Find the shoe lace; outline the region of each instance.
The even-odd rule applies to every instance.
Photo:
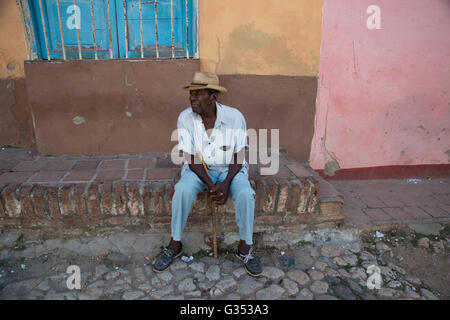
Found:
[[[170,249],[166,247],[165,249],[164,247],[162,254],[168,257],[169,257],[171,256],[173,251]]]
[[[244,262],[245,264],[250,260],[254,258],[253,254],[252,253],[253,248],[250,248],[248,253],[245,255],[240,254],[244,257]]]

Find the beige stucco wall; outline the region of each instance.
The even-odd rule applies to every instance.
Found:
[[[318,72],[321,37],[322,11],[322,0],[273,1],[263,0],[199,0],[199,52],[202,71],[213,72],[224,74],[288,75],[317,76]]]
[[[15,0],[0,0],[0,79],[13,78],[24,78],[24,62],[27,58],[27,52],[26,50],[20,14]]]

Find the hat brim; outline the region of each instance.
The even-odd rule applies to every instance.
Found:
[[[227,89],[223,87],[214,85],[196,86],[188,85],[190,86],[186,86],[182,88],[190,91],[194,90],[211,89],[216,90],[222,93],[226,93],[227,91]]]

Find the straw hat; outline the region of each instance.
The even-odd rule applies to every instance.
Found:
[[[184,87],[184,89],[195,90],[207,89],[211,89],[216,90],[223,93],[227,92],[227,89],[219,85],[219,80],[217,75],[213,73],[201,72],[196,72],[190,85]]]

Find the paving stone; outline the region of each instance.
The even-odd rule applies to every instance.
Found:
[[[45,300],[76,300],[78,299],[78,295],[77,292],[73,291],[63,292],[58,292],[58,293],[53,290],[50,290],[46,295],[44,299]]]
[[[428,300],[439,300],[439,298],[431,292],[429,290],[425,289],[421,289],[421,291],[420,291],[423,296]]]
[[[444,229],[442,225],[438,223],[432,223],[428,224],[411,224],[407,226],[416,232],[425,235],[439,235],[441,230]]]
[[[221,267],[223,271],[224,272],[228,273],[232,272],[234,265],[234,263],[233,262],[229,260],[226,260],[222,263]]]
[[[312,292],[316,294],[323,294],[327,293],[329,286],[326,282],[320,281],[314,281],[309,287]]]
[[[342,282],[340,278],[332,276],[328,276],[328,275],[323,278],[323,281],[333,285],[341,284]]]
[[[402,286],[401,282],[397,281],[391,281],[386,285],[390,288],[397,289],[395,288],[400,288]]]
[[[94,278],[94,281],[99,280],[107,273],[111,271],[106,267],[106,265],[101,264],[103,265],[96,266]]]
[[[430,246],[430,241],[427,237],[423,237],[417,240],[417,245],[419,248],[423,248],[428,249]]]
[[[342,285],[336,285],[338,286],[334,286],[332,289],[335,295],[336,296],[341,299],[346,300],[356,300],[356,296],[355,296],[350,288],[346,286]]]
[[[296,297],[297,300],[313,300],[314,296],[312,292],[308,289],[307,288],[303,288]]]
[[[344,269],[342,268],[337,271],[342,277],[348,278],[351,278],[351,275]]]
[[[192,278],[188,278],[181,281],[178,286],[178,290],[181,292],[184,292],[193,291],[196,289],[196,285],[194,283]]]
[[[166,296],[170,294],[174,291],[174,289],[172,285],[169,285],[165,286],[160,289],[154,291],[150,291],[149,294],[149,295],[151,298],[159,300]]]
[[[144,292],[140,291],[129,291],[125,293],[124,293],[122,297],[123,300],[136,300],[144,296],[145,295]]]
[[[285,291],[285,289],[284,289],[278,285],[274,284],[273,284],[268,287],[264,289],[259,290],[256,294],[256,299],[259,300],[278,300],[276,299],[282,298],[281,297]]]
[[[405,275],[406,273],[405,269],[404,269],[401,267],[391,263],[388,263],[388,267],[392,269],[394,271],[400,273],[400,274]]]
[[[192,276],[192,274],[189,270],[183,269],[181,270],[177,270],[179,271],[174,272],[174,277],[175,281],[179,281],[187,277]]]
[[[115,263],[122,263],[127,262],[129,261],[129,257],[119,252],[113,252],[109,254],[108,254],[106,258],[107,259],[112,262]]]
[[[160,300],[184,300],[184,296],[182,295],[168,295],[164,297]]]
[[[322,247],[321,252],[322,256],[329,258],[339,256],[341,253],[341,249],[339,246],[335,245],[324,245],[326,246]]]
[[[320,295],[314,300],[340,300],[334,296],[330,295]]]
[[[350,251],[357,254],[360,253],[361,249],[361,245],[358,243],[352,243],[349,248]]]
[[[421,295],[414,291],[408,286],[405,289],[405,293],[407,297],[417,300],[421,299]]]
[[[233,276],[237,278],[235,279],[239,279],[239,278],[247,273],[245,268],[244,267],[240,267],[242,268],[239,268],[233,271]]]
[[[328,276],[333,277],[339,277],[342,275],[339,272],[331,268],[327,267],[325,270],[325,274]]]
[[[406,276],[405,280],[412,284],[416,286],[417,286],[421,285],[422,281],[418,278],[413,276]]]
[[[172,280],[173,276],[171,272],[167,270],[166,271],[158,273],[157,272],[157,277],[163,281],[166,282],[170,282]]]
[[[354,254],[350,254],[342,256],[342,258],[348,265],[352,266],[356,266],[358,261],[358,259],[356,255]]]
[[[377,242],[376,245],[376,249],[379,251],[391,251],[391,249],[388,245],[383,242]]]
[[[393,298],[395,294],[396,296],[397,291],[391,288],[383,288],[383,287],[376,291],[376,293],[379,297],[386,298]]]
[[[214,285],[216,283],[213,281],[202,281],[198,283],[199,288],[204,291],[210,290]]]
[[[253,294],[258,290],[265,286],[264,285],[264,284],[256,280],[249,276],[249,277],[244,278],[243,280],[238,283],[238,286],[236,292],[241,295],[246,296]]]
[[[147,280],[147,279],[142,268],[140,267],[134,269],[134,274],[138,283],[146,282]]]
[[[280,255],[282,256],[278,256],[278,260],[280,267],[284,268],[289,269],[293,268],[295,265],[295,258],[293,257],[288,256],[284,255]]]
[[[389,279],[396,279],[396,275],[389,267],[385,266],[380,266],[380,271],[382,276],[383,275]]]
[[[197,290],[194,291],[186,292],[185,291],[184,296],[187,298],[200,298],[201,296],[201,291]]]
[[[287,272],[287,276],[292,280],[303,286],[309,282],[310,280],[309,276],[304,272],[300,270],[291,270]]]
[[[106,238],[100,237],[95,237],[88,243],[89,251],[94,255],[104,255],[109,253],[112,249],[112,245],[110,241]]]
[[[362,251],[359,256],[361,260],[368,261],[376,261],[376,257],[374,255],[367,251]]]
[[[229,295],[225,297],[225,300],[240,300],[242,299],[241,296],[235,293],[233,293],[229,294]]]
[[[151,285],[156,288],[160,287],[162,285],[162,281],[156,276],[152,278],[151,281]]]
[[[224,293],[229,289],[235,286],[236,286],[237,282],[230,276],[226,276],[215,285],[215,288],[219,290],[221,292],[220,295]],[[217,295],[217,292],[214,294]]]
[[[209,267],[205,275],[208,279],[208,280],[213,281],[219,280],[220,276],[220,267],[217,265],[213,265]]]
[[[188,265],[187,264],[187,263],[181,260],[178,259],[174,261],[169,268],[170,268],[171,271],[176,271],[184,269],[186,269]]]
[[[360,286],[354,281],[350,279],[346,279],[346,282],[353,292],[360,294],[363,292],[363,288]]]
[[[334,264],[336,264],[336,265],[341,267],[345,266],[344,267],[348,265],[348,263],[341,257],[335,257],[333,260]]]
[[[205,263],[201,262],[193,262],[193,263],[189,265],[189,269],[190,268],[194,271],[198,272],[202,272],[203,274],[205,267]]]
[[[311,250],[302,248],[300,251],[296,252],[294,252],[295,261],[294,261],[296,265],[299,264],[305,265],[307,269],[308,268],[311,267],[314,263],[315,261],[313,257],[311,255]]]
[[[263,267],[262,274],[262,276],[266,277],[271,280],[275,281],[275,282],[280,280],[280,279],[284,277],[285,273],[282,270],[275,267]]]
[[[99,298],[103,293],[103,289],[105,282],[106,281],[100,280],[89,285],[86,289],[82,291],[83,294],[89,296],[96,298]]]
[[[45,280],[41,282],[41,283],[35,288],[42,291],[48,291],[50,289],[50,285],[49,280]]]
[[[314,280],[322,280],[324,278],[324,274],[322,272],[314,270],[312,270],[308,272],[311,279]]]
[[[324,271],[328,266],[328,264],[326,262],[318,261],[314,264],[314,268],[318,270],[319,271]]]
[[[367,275],[365,270],[363,268],[359,267],[353,267],[349,270],[353,279],[358,279],[365,280],[367,279]]]
[[[0,250],[2,250],[6,248],[11,248],[15,246],[18,241],[22,238],[22,233],[18,231],[9,231],[0,234]]]
[[[199,281],[204,281],[206,278],[204,274],[200,272],[196,272],[194,275],[194,279],[198,280]]]
[[[299,291],[299,289],[297,283],[289,279],[283,279],[282,281],[282,285],[284,289],[288,292],[289,295],[294,295],[298,293]]]

